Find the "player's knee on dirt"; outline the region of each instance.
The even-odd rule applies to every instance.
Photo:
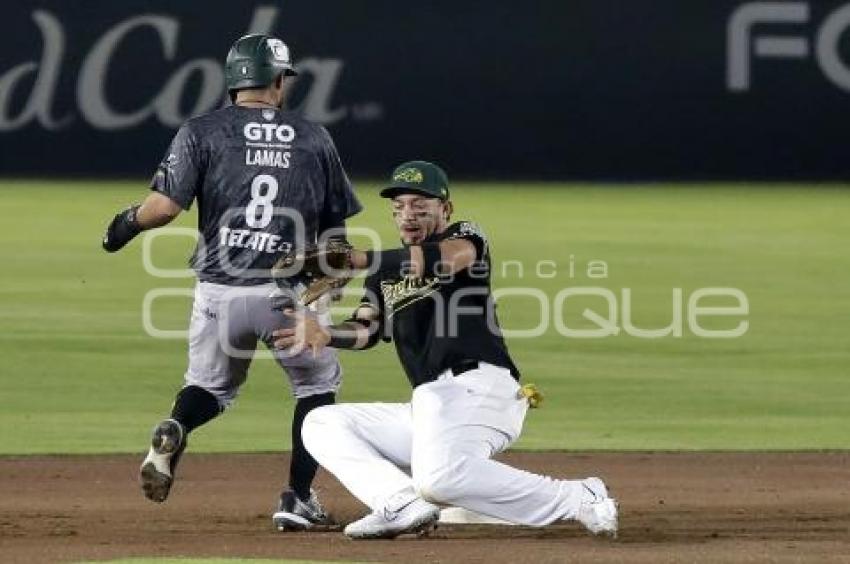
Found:
[[[468,457],[460,456],[451,463],[429,468],[416,467],[412,468],[412,478],[414,486],[418,495],[427,501],[434,503],[452,503],[466,493],[471,483],[470,479],[474,477],[468,475]]]

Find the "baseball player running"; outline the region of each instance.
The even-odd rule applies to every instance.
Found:
[[[330,347],[366,350],[382,337],[393,342],[414,392],[409,404],[344,404],[320,407],[308,415],[303,426],[303,439],[311,454],[373,512],[345,527],[345,534],[354,539],[385,538],[426,531],[439,520],[438,504],[448,504],[518,524],[541,526],[560,520],[577,520],[593,533],[617,534],[619,508],[601,479],[561,480],[526,472],[490,459],[518,439],[529,403],[498,327],[489,280],[490,254],[486,236],[475,224],[464,221],[448,224],[453,211],[446,174],[437,166],[422,160],[399,165],[381,196],[391,199],[393,216],[404,246],[390,251],[346,252],[351,269],[372,269],[365,282],[366,294],[352,318],[340,325],[324,326],[300,311],[285,312],[296,319],[296,326],[275,331],[275,346],[296,351],[311,349],[318,354]],[[322,260],[340,263],[326,252]]]
[[[170,416],[154,427],[150,449],[139,470],[145,497],[163,503],[172,487],[176,465],[187,444],[187,436],[231,405],[245,379],[258,340],[271,347],[273,329],[281,327],[282,314],[273,308],[269,269],[281,253],[315,240],[327,230],[344,227],[346,219],[361,210],[328,131],[282,108],[286,92],[295,73],[288,48],[280,39],[255,33],[236,40],[225,61],[226,82],[233,105],[189,120],[179,130],[151,182],[152,191],[143,202],[116,215],[106,231],[102,247],[115,253],[142,231],[167,224],[197,200],[199,240],[190,263],[197,274],[189,337],[189,359],[184,386],[177,395]],[[292,456],[288,485],[272,518],[279,529],[302,529],[331,522],[310,487],[318,465],[303,446],[301,429],[304,418],[313,408],[334,403],[342,372],[335,352],[328,348],[319,355],[291,355],[275,351],[275,358],[288,376],[296,402],[292,426]]]

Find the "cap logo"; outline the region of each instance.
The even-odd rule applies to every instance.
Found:
[[[424,178],[422,173],[419,169],[413,168],[406,168],[397,172],[393,177],[393,181],[419,184],[423,182]]]
[[[290,59],[288,47],[280,40],[275,38],[271,38],[267,40],[267,44],[275,59],[282,62],[288,63]]]

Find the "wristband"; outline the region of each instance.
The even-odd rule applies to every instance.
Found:
[[[366,329],[368,337],[366,341],[360,349],[363,350],[374,347],[382,337],[382,322],[375,320],[371,320],[356,318],[351,318],[342,323],[346,325],[351,324],[356,324]],[[352,339],[350,349],[353,349],[356,343],[356,339]],[[346,341],[343,338],[341,346],[336,348],[345,348]],[[336,345],[330,344],[331,347]]]
[[[357,337],[356,330],[347,328],[341,331],[332,331],[328,346],[339,349],[354,349],[357,342]]]

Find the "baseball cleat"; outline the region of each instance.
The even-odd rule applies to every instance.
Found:
[[[281,494],[278,509],[272,516],[273,522],[278,531],[298,531],[315,528],[329,529],[335,527],[336,523],[327,513],[319,501],[315,491],[311,489],[309,499],[303,501],[291,490],[286,491]]]
[[[149,451],[140,468],[140,478],[145,497],[156,502],[161,502],[165,501],[173,484],[175,468],[187,444],[186,434],[181,424],[173,419],[165,419],[154,428]]]
[[[616,539],[618,530],[618,500],[609,497],[607,488],[602,480],[593,476],[581,481],[584,489],[583,498],[576,519],[581,523],[594,535],[605,535]]]
[[[425,536],[432,530],[436,528],[440,513],[439,508],[419,498],[414,499],[395,511],[387,508],[382,511],[372,513],[359,520],[349,524],[344,530],[344,534],[353,539],[392,539],[403,534],[416,534],[420,536]]]

